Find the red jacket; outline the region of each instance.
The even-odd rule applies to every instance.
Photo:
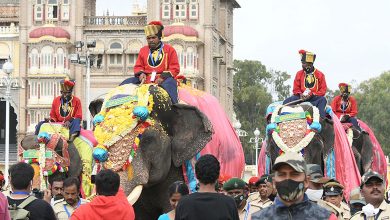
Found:
[[[82,119],[82,107],[80,99],[74,96],[72,96],[72,98],[68,107],[68,111],[66,116],[64,118],[61,114],[61,107],[62,105],[61,100],[61,96],[57,96],[53,101],[51,110],[50,115],[50,119],[55,122],[63,122],[68,121],[73,118],[77,118]]]
[[[134,220],[135,216],[133,208],[127,199],[122,189],[120,189],[117,194],[118,195],[112,196],[97,196],[89,203],[81,205],[71,216],[70,220],[85,220],[89,219],[98,220]]]
[[[337,96],[333,99],[331,104],[332,110],[340,119],[341,114],[342,115],[346,115],[347,113],[350,117],[354,117],[356,116],[358,112],[357,103],[354,97],[353,96],[349,96],[348,98],[348,102],[346,104],[346,109],[343,111],[341,107],[341,106],[343,102],[341,95]]]
[[[314,80],[315,80],[313,84],[309,89],[310,89],[313,95],[320,96],[325,96],[326,90],[327,92],[327,87],[324,74],[316,68],[314,71]],[[297,73],[294,80],[293,93],[294,95],[298,95],[303,93],[306,89],[305,80],[306,75],[304,71],[300,69]]]
[[[180,72],[180,68],[176,51],[173,47],[168,44],[163,44],[163,49],[161,50],[161,54],[156,62],[154,67],[149,58],[150,52],[149,46],[145,46],[141,48],[139,53],[138,58],[134,67],[134,73],[139,73],[137,72],[143,71],[147,76],[146,83],[150,83],[151,74],[154,70],[157,73],[156,80],[163,71],[170,71],[173,77],[177,76]],[[154,51],[155,56],[156,58],[158,54],[158,50]]]

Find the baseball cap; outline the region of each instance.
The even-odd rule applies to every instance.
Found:
[[[326,177],[323,176],[323,173],[320,165],[316,164],[307,164],[307,175],[311,176],[310,177],[310,181],[316,183],[325,183],[329,181],[330,179]]]
[[[296,152],[287,152],[276,158],[275,162],[272,168],[273,170],[277,170],[281,165],[286,164],[292,167],[295,171],[300,172],[305,172],[306,170],[306,163],[304,159],[300,153]]]
[[[371,170],[367,171],[362,177],[361,182],[361,187],[369,181],[370,179],[375,178],[376,178],[383,182],[384,180],[383,176],[376,172]]]

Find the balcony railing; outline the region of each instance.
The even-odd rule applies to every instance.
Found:
[[[19,26],[11,25],[9,26],[0,26],[0,34],[18,34],[19,32]]]
[[[147,17],[145,16],[88,16],[84,18],[84,25],[89,27],[98,26],[145,26],[147,23]]]

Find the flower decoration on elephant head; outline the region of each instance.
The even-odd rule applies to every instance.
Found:
[[[315,135],[317,133],[321,131],[321,125],[319,122],[319,109],[312,105],[312,114],[308,111],[303,109],[301,106],[292,107],[281,105],[277,105],[272,113],[270,124],[267,125],[266,129],[267,133],[272,135],[272,137],[276,144],[280,149],[280,153],[289,152],[299,152],[304,153],[304,148],[308,145]]]
[[[150,86],[155,86],[148,84],[141,85],[135,89],[131,85],[127,84],[118,87],[110,91],[106,96],[101,111],[94,118],[95,129],[94,134],[97,140],[98,144],[95,148],[93,153],[93,157],[95,161],[94,172],[97,172],[101,164],[105,162],[105,167],[112,167],[110,159],[109,148],[130,133],[135,137],[130,138],[132,142],[130,151],[122,152],[125,154],[129,153],[128,158],[121,168],[124,170],[128,169],[131,162],[136,154],[142,135],[146,128],[155,123],[153,119],[150,115],[153,109],[154,104],[153,100],[153,96],[149,91]]]

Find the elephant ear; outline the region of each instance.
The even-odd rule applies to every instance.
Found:
[[[88,107],[90,112],[93,117],[100,112],[100,111],[102,107],[102,105],[104,101],[103,99],[97,99],[93,101],[89,104],[89,106]]]
[[[21,147],[25,150],[33,149],[37,149],[39,148],[39,144],[37,140],[37,136],[35,135],[28,135],[24,137],[21,142]]]
[[[178,167],[201,151],[211,139],[213,132],[211,123],[207,117],[195,107],[187,105],[180,104],[176,104],[172,106],[173,115],[171,125],[172,125],[171,129],[173,134],[172,141],[172,159],[175,166]]]

